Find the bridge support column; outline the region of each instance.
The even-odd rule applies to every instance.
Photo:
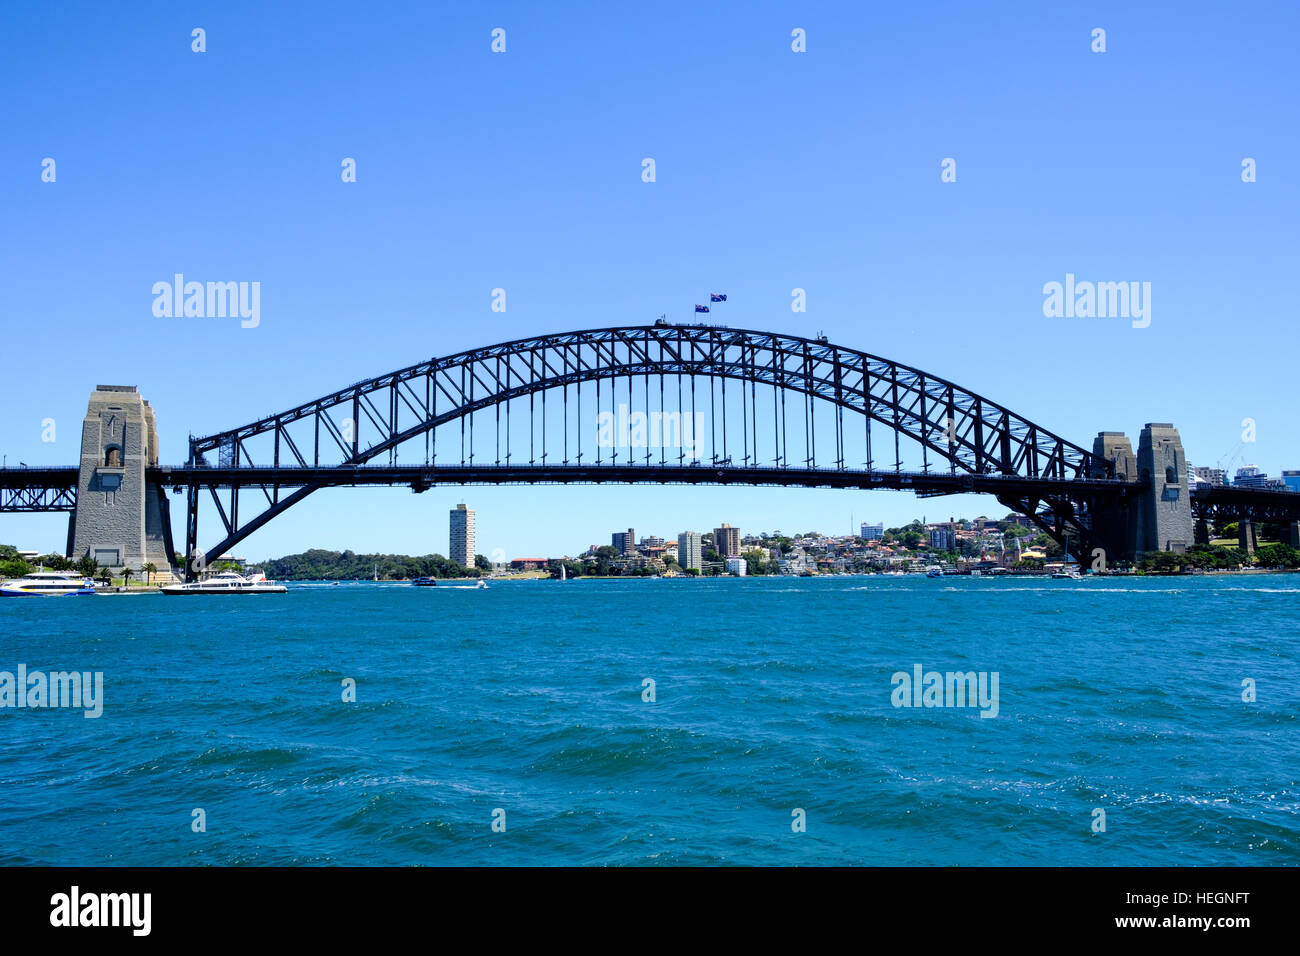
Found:
[[[1300,550],[1300,521],[1291,521],[1286,526],[1285,543],[1291,547]]]
[[[1141,432],[1137,457],[1139,478],[1150,482],[1148,489],[1137,497],[1137,529],[1136,552],[1139,557],[1149,552],[1162,551],[1184,552],[1194,538],[1193,519],[1185,456],[1179,433],[1170,423],[1148,423]]]
[[[1257,546],[1257,540],[1253,522],[1248,518],[1241,518],[1238,523],[1238,547],[1249,554],[1254,554]]]
[[[83,424],[77,503],[71,529],[70,558],[76,559],[89,555],[106,568],[139,570],[144,563],[153,563],[158,569],[157,579],[165,581],[174,576],[169,508],[163,487],[147,481],[147,469],[158,464],[158,442],[153,409],[141,398],[134,386],[98,386],[92,394]]]
[[[1208,523],[1204,518],[1196,519],[1194,531],[1194,540],[1197,545],[1209,545],[1210,541],[1210,532]]]
[[[1093,515],[1094,529],[1100,539],[1111,543],[1116,552],[1106,555],[1107,566],[1121,561],[1130,562],[1136,559],[1135,547],[1136,535],[1136,512],[1129,502],[1116,500],[1096,508]],[[1100,432],[1094,440],[1093,453],[1114,462],[1116,477],[1128,481],[1136,481],[1138,477],[1137,459],[1133,453],[1130,439],[1122,432]]]
[[[1133,497],[1098,516],[1115,540],[1124,541],[1122,559],[1139,560],[1147,553],[1159,551],[1183,552],[1196,540],[1185,456],[1178,431],[1170,423],[1147,423],[1140,434],[1137,454],[1133,455],[1128,438],[1123,433],[1101,432],[1094,441],[1094,452],[1115,462],[1117,477],[1144,482],[1147,486]]]

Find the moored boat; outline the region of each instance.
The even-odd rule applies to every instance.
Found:
[[[0,597],[36,597],[81,596],[92,595],[96,593],[93,581],[89,578],[66,572],[34,572],[19,578],[0,582]]]

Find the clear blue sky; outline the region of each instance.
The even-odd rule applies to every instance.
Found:
[[[731,297],[713,319],[751,328],[814,333],[948,377],[1085,446],[1099,429],[1137,433],[1145,421],[1174,421],[1194,462],[1300,469],[1300,411],[1294,374],[1300,207],[1296,4],[1083,3],[748,3],[559,4],[8,4],[0,15],[0,72],[5,88],[0,156],[0,366],[6,393],[0,448],[10,462],[74,464],[87,396],[96,383],[136,384],[157,410],[164,462],[183,462],[187,435],[216,432],[418,360],[520,336],[668,317],[685,321],[711,290]],[[445,554],[448,509],[463,499],[478,511],[479,551],[512,557],[575,552],[621,528],[665,535],[729,522],[748,530],[849,530],[849,521],[1000,513],[991,498],[917,500],[904,493],[614,487],[322,491],[235,549],[252,559],[318,547]],[[243,330],[235,319],[154,318],[151,286],[178,271],[192,279],[260,281],[261,325]],[[1152,320],[1044,318],[1042,286],[1070,272],[1082,279],[1152,283]],[[62,550],[64,517],[0,515],[0,542]],[[1245,417],[1257,420],[1258,443],[1238,448]],[[356,158],[358,183],[340,182],[342,158]],[[792,288],[807,289],[807,314],[791,313]],[[939,182],[943,158],[957,159],[957,183]],[[494,287],[507,289],[507,313],[489,311]],[[191,52],[191,28],[206,29],[207,53]],[[1242,158],[1257,160],[1258,182],[1241,182]],[[657,160],[657,183],[641,182],[642,158]],[[490,52],[494,27],[507,30],[507,53]],[[807,53],[790,51],[793,28],[807,30]],[[1093,27],[1107,30],[1105,54],[1090,51]],[[56,159],[57,182],[41,182],[43,158]],[[44,418],[56,419],[57,442],[41,443]]]

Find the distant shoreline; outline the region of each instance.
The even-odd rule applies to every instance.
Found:
[[[879,572],[841,572],[804,575],[727,575],[585,575],[570,577],[565,583],[584,580],[611,581],[668,580],[705,580],[742,578],[761,580],[789,580],[856,578],[927,578],[923,572],[906,572],[901,575]],[[1300,569],[1272,568],[1250,568],[1182,571],[1107,571],[1082,574],[1077,580],[1096,578],[1174,577],[1192,577],[1234,575],[1286,574],[1300,573]],[[277,580],[298,584],[410,584],[413,579],[366,579],[278,578]],[[944,574],[943,578],[1051,578],[1052,572],[1037,570],[1022,570],[991,574],[985,571],[978,574]],[[454,578],[438,579],[439,583],[446,581],[482,580],[488,582],[503,582],[533,580],[561,580],[539,571],[498,576],[484,575],[477,579]],[[133,586],[132,591],[147,589]]]

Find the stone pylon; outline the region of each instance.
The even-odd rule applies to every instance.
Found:
[[[144,563],[154,563],[163,582],[175,577],[169,506],[163,487],[147,481],[147,469],[158,465],[158,442],[154,412],[133,386],[99,385],[91,396],[83,424],[77,504],[73,518],[69,557],[75,560],[89,554],[102,566],[119,570],[127,566],[138,572]]]
[[[1147,423],[1140,434],[1137,454],[1133,453],[1129,439],[1120,432],[1101,432],[1094,441],[1093,454],[1115,461],[1117,478],[1147,483],[1147,488],[1123,503],[1098,511],[1095,520],[1098,531],[1108,540],[1123,542],[1123,552],[1119,557],[1125,560],[1139,560],[1147,553],[1157,551],[1183,552],[1196,541],[1185,455],[1178,431],[1169,423]]]
[[[1148,423],[1141,431],[1137,456],[1139,477],[1151,483],[1149,492],[1138,498],[1138,521],[1136,551],[1139,558],[1147,552],[1162,551],[1184,552],[1194,541],[1194,526],[1185,454],[1178,431],[1170,423]]]
[[[1131,561],[1135,559],[1134,549],[1137,517],[1136,510],[1130,503],[1117,501],[1097,507],[1093,517],[1094,529],[1100,540],[1107,542],[1114,552],[1105,555],[1106,565],[1121,561]],[[1138,477],[1137,460],[1128,437],[1121,432],[1100,432],[1094,440],[1093,451],[1094,455],[1114,461],[1116,477],[1128,481],[1136,481]],[[1083,566],[1091,565],[1093,556],[1083,556],[1088,559]]]

